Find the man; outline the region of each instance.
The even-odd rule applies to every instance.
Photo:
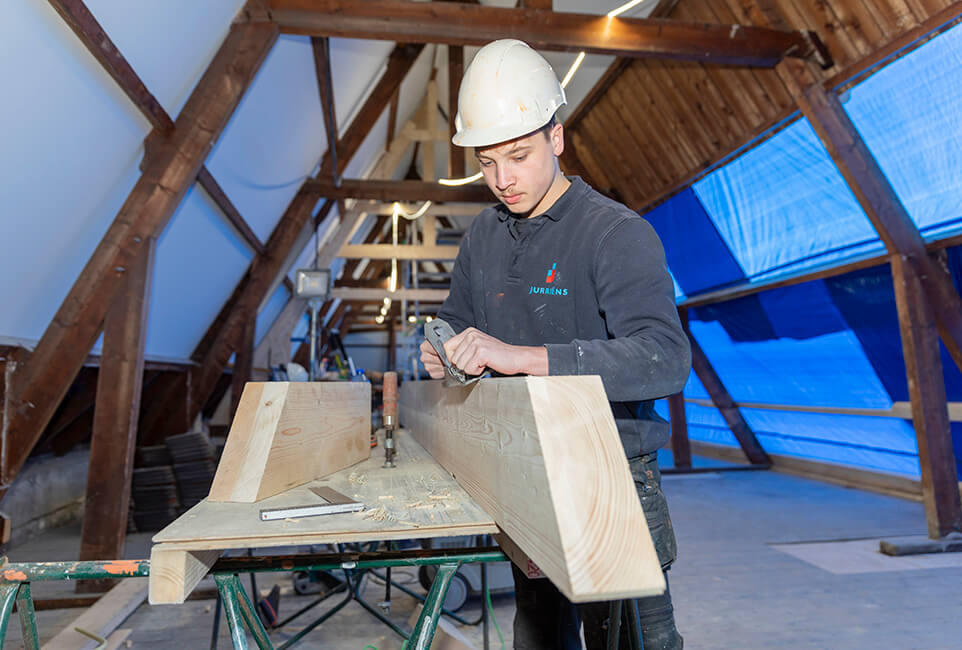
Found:
[[[661,244],[650,225],[626,207],[595,192],[578,177],[566,178],[559,169],[558,157],[564,150],[563,127],[555,121],[555,111],[566,102],[563,90],[548,62],[523,42],[501,39],[481,49],[466,72],[460,90],[454,144],[473,148],[486,182],[501,204],[481,211],[464,236],[453,271],[450,294],[439,313],[459,333],[444,345],[450,362],[467,373],[477,375],[486,368],[501,375],[601,375],[663,569],[667,570],[675,558],[675,542],[655,456],[669,438],[668,424],[654,413],[651,400],[681,391],[690,371],[690,347],[678,319],[673,289]],[[517,608],[514,627],[514,648],[578,648],[581,619],[588,648],[604,648],[608,603],[575,607],[547,580],[530,580],[514,567]],[[670,595],[638,599],[645,650],[682,648],[682,639],[675,627]],[[431,346],[421,343],[421,359],[432,378],[442,378],[445,369]]]

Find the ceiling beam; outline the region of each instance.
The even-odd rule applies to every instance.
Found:
[[[270,0],[272,18],[284,32],[314,36],[327,36],[480,46],[497,39],[518,38],[541,50],[576,51],[639,58],[657,58],[767,67],[772,67],[785,57],[816,57],[824,68],[832,64],[824,47],[813,32],[787,31],[749,26],[717,25],[653,19],[628,18],[556,12],[527,8],[515,9],[450,2],[419,3],[400,0]]]
[[[118,49],[86,6],[82,0],[47,0],[80,39],[91,53],[156,129],[165,135],[169,135],[174,129],[174,122],[156,98],[148,89]]]
[[[445,186],[437,183],[420,181],[369,180],[359,179],[342,179],[340,187],[336,187],[332,179],[319,179],[305,183],[304,190],[325,198],[332,199],[337,198],[341,199],[352,198],[391,202],[395,201],[412,202],[430,201],[435,202],[454,202],[488,204],[495,203],[495,197],[485,185]]]
[[[395,246],[388,244],[355,244],[342,246],[337,257],[348,258],[356,258],[384,260],[396,259],[401,260],[427,260],[450,261],[455,259],[459,250],[458,246],[403,245]]]
[[[202,166],[197,177],[198,182],[224,214],[229,222],[251,248],[259,255],[265,255],[265,247],[228,197],[222,188],[206,167]]]
[[[335,183],[339,183],[339,174],[337,160],[338,133],[334,100],[333,81],[330,57],[329,39],[325,37],[312,37],[311,40],[320,100],[328,145],[328,150],[331,156],[333,176]]]
[[[390,297],[392,301],[406,300],[433,303],[442,303],[448,297],[449,289],[399,289],[394,292],[389,292],[386,288],[334,287],[331,294],[331,298],[337,298],[347,301],[363,301],[376,303]]]

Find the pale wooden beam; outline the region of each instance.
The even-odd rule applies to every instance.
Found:
[[[475,184],[459,186],[447,186],[432,182],[405,180],[396,181],[386,180],[342,179],[340,187],[336,187],[333,180],[321,179],[305,183],[305,190],[325,198],[356,198],[390,202],[394,201],[415,202],[427,201],[438,202],[454,202],[492,204],[496,199],[486,185]]]
[[[785,57],[818,57],[823,67],[830,67],[831,61],[814,32],[784,31],[748,26],[720,25],[619,17],[611,19],[595,15],[495,7],[449,2],[415,3],[398,0],[368,0],[362,3],[346,0],[271,0],[271,16],[285,33],[456,45],[482,45],[499,38],[519,38],[538,49],[560,51],[583,50],[590,53],[632,57],[675,59],[717,63],[771,67]]]
[[[406,382],[401,386],[400,422],[457,481],[521,551],[529,557],[570,601],[578,602],[648,596],[663,593],[665,584],[602,383],[598,376],[518,377],[484,379],[470,387],[445,387],[441,381]]]
[[[125,285],[115,296],[105,318],[103,349],[97,384],[79,560],[123,559],[124,555],[133,467],[142,389],[146,325],[149,310],[156,239],[149,237],[142,253],[129,267]],[[107,591],[114,581],[84,581],[78,584],[78,591]]]
[[[126,280],[128,270],[144,252],[147,240],[160,234],[195,178],[206,155],[216,141],[277,37],[278,31],[273,24],[233,24],[219,50],[178,117],[171,137],[156,146],[143,165],[143,173],[51,322],[16,382],[15,393],[3,440],[2,485],[8,486],[23,464],[100,333],[109,305]]]
[[[356,244],[343,246],[338,253],[338,257],[351,258],[361,258],[387,260],[393,259],[404,260],[455,260],[459,246],[451,246],[405,245],[395,246],[388,244]]]
[[[334,287],[331,294],[332,298],[339,298],[343,300],[374,302],[383,301],[384,298],[389,298],[393,301],[407,300],[434,303],[441,303],[448,297],[449,289],[409,289],[399,288],[394,292],[390,292],[385,288],[381,289],[371,287],[367,288],[357,287]]]

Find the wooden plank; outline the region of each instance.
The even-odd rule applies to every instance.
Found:
[[[235,24],[178,117],[173,134],[145,160],[142,175],[48,326],[17,384],[17,394],[10,413],[3,442],[3,465],[0,477],[3,485],[9,485],[26,459],[100,333],[107,310],[135,259],[144,254],[145,240],[159,235],[195,178],[204,159],[222,131],[278,34],[276,26],[261,24]]]
[[[298,487],[255,504],[202,501],[154,537],[153,541],[167,549],[192,550],[282,546],[449,536],[467,534],[490,534],[498,531],[494,522],[406,430],[396,432],[397,468],[383,468],[384,454],[375,454],[366,460],[313,483]],[[317,498],[309,489],[315,486],[328,486],[365,504],[365,512],[288,520],[260,522],[259,509],[278,508],[316,502]]]
[[[501,530],[546,574],[564,595],[574,602],[646,596],[661,593],[666,587],[600,378],[596,376],[516,377],[483,380],[469,387],[445,387],[441,381],[404,382],[400,402],[400,421],[496,522]]]
[[[632,59],[620,57],[615,59],[577,107],[572,111],[564,122],[565,129],[574,130],[581,121],[592,109],[598,101],[606,95],[608,88],[614,84],[627,66],[631,64]]]
[[[245,387],[207,500],[252,503],[322,477],[366,459],[370,454],[371,410],[371,384],[364,382],[313,382],[309,383],[275,382],[250,382]]]
[[[374,288],[361,288],[335,287],[332,292],[332,298],[338,298],[345,300],[379,302],[386,298],[390,298],[394,301],[404,300],[413,301],[419,301],[431,303],[441,303],[446,299],[449,293],[449,289],[428,288],[412,289],[399,288],[394,292],[389,292],[386,287],[382,289]]]
[[[691,450],[691,444],[689,439],[685,406],[685,400],[682,392],[668,397],[671,432],[671,445],[675,468],[688,468],[692,467]]]
[[[448,172],[449,178],[462,178],[466,176],[465,149],[456,145],[450,140],[456,132],[455,119],[458,108],[458,96],[464,69],[463,61],[464,47],[451,45],[447,47],[448,59],[448,122],[449,140],[448,144],[449,158]]]
[[[799,106],[823,144],[889,252],[908,257],[923,279],[921,286],[934,310],[942,340],[956,364],[962,369],[962,301],[946,268],[933,262],[926,252],[924,240],[892,186],[834,93],[826,91],[819,83],[808,89],[798,100]]]
[[[937,539],[951,532],[962,531],[962,510],[954,451],[946,399],[945,387],[934,315],[923,288],[924,281],[913,264],[900,255],[892,255],[891,264],[907,378],[912,405],[912,419],[916,434],[921,472],[921,482],[929,537]]]
[[[214,178],[206,167],[202,166],[196,179],[225,216],[230,224],[250,247],[259,255],[265,255],[265,248],[263,244]]]
[[[59,633],[43,645],[44,650],[92,650],[99,646],[96,642],[78,632],[75,628],[81,628],[104,638],[108,637],[115,630],[146,601],[148,590],[148,580],[144,578],[125,578],[69,624]]]
[[[123,558],[124,554],[133,467],[142,387],[146,326],[150,300],[156,239],[149,238],[145,251],[128,269],[126,286],[117,295],[106,316],[102,359],[98,377],[81,539],[79,560],[106,560]],[[113,581],[84,581],[78,585],[78,591],[106,591]]]
[[[153,546],[151,550],[148,602],[152,605],[165,604],[182,604],[194,588],[207,574],[222,552],[221,550],[183,550],[175,548],[167,548],[162,544]]]
[[[657,19],[619,18],[607,19],[596,15],[496,7],[447,2],[425,4],[391,0],[370,0],[360,3],[343,0],[271,0],[271,16],[285,33],[456,45],[482,45],[500,38],[520,38],[537,49],[559,51],[583,50],[590,53],[649,58],[671,58],[770,67],[785,56],[806,57],[814,53],[811,44],[803,33],[742,26],[709,25]]]
[[[342,246],[337,257],[375,259],[388,260],[392,259],[405,260],[454,260],[458,252],[458,246],[437,245],[433,246],[423,245],[403,245],[395,246],[388,244],[356,244]]]
[[[690,330],[686,311],[680,311],[681,322],[689,338],[692,354],[692,367],[711,398],[713,404],[719,411],[737,440],[750,463],[770,465],[771,460],[758,441],[754,433],[743,417],[724,384]]]
[[[306,182],[303,190],[330,199],[345,199],[349,198],[366,199],[389,202],[393,201],[416,202],[424,201],[441,202],[455,202],[489,204],[494,202],[495,198],[485,184],[476,184],[457,186],[446,186],[432,182],[405,180],[396,181],[388,180],[342,179],[340,187],[336,187],[332,180],[319,179]]]
[[[897,401],[888,409],[876,408],[842,407],[832,407],[786,404],[763,403],[739,401],[736,405],[740,408],[808,413],[893,418],[907,420],[912,419],[911,402]],[[949,415],[949,420],[953,422],[962,422],[962,402],[951,402],[947,404]],[[684,402],[710,407],[715,406],[710,400],[695,398],[685,398]]]
[[[174,128],[174,124],[167,112],[148,89],[86,6],[82,0],[47,0],[80,39],[89,51],[97,60],[148,120],[154,128],[164,135],[170,134]]]

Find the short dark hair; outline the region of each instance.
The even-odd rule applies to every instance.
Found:
[[[550,119],[540,130],[544,134],[547,139],[550,139],[550,132],[558,123],[556,113]]]

